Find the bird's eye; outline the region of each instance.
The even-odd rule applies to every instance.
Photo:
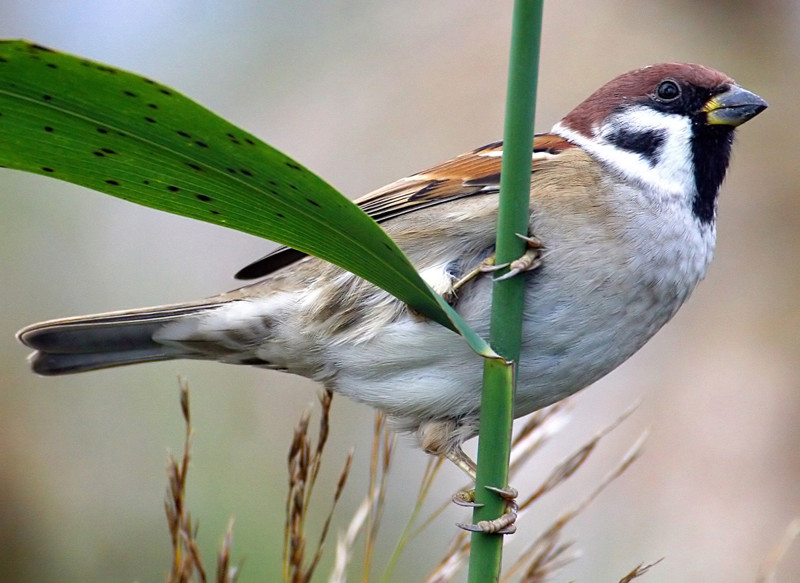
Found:
[[[659,84],[656,90],[656,96],[660,99],[666,101],[671,101],[677,99],[681,94],[680,88],[676,82],[671,80],[665,80]]]

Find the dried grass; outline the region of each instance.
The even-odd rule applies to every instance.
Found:
[[[651,568],[661,562],[664,559],[660,559],[650,564],[641,564],[637,566],[629,573],[621,579],[619,583],[628,583],[641,576],[648,572]]]
[[[167,583],[188,583],[194,581],[204,583],[208,581],[205,569],[202,562],[196,538],[197,534],[197,525],[193,526],[191,518],[186,507],[186,483],[191,452],[191,446],[193,433],[190,414],[188,384],[184,380],[180,380],[180,404],[186,428],[183,453],[179,463],[170,452],[167,465],[168,487],[165,502],[165,510],[172,546],[172,563],[169,574],[166,579]],[[238,568],[230,566],[233,522],[231,520],[217,557],[217,568],[214,581],[218,583],[232,583],[236,581]]]
[[[585,499],[574,508],[563,513],[512,561],[499,580],[503,583],[538,583],[552,580],[559,570],[577,557],[574,541],[563,541],[563,528],[588,507],[591,502],[614,480],[618,477],[639,457],[645,438],[645,433]],[[525,464],[530,462],[543,445],[566,425],[565,414],[571,402],[567,400],[531,415],[513,440],[509,474],[511,483]],[[632,407],[606,428],[556,466],[544,482],[519,504],[518,523],[524,513],[538,500],[564,483],[582,467],[601,440],[624,421],[636,408]],[[427,578],[424,583],[446,583],[452,581],[466,564],[470,546],[470,538],[463,533],[457,533],[442,560]],[[629,581],[647,572],[648,566],[635,568],[623,581]]]
[[[376,573],[376,548],[386,504],[386,492],[396,439],[388,428],[384,415],[376,414],[370,460],[370,479],[366,496],[354,513],[345,530],[338,535],[333,566],[328,579],[329,583],[344,583],[354,570],[363,582],[374,580],[388,581],[411,541],[418,537],[450,504],[449,500],[425,516],[421,510],[433,492],[436,479],[443,464],[442,460],[431,458],[421,481],[415,505],[407,524],[400,534],[394,551],[380,573]],[[350,451],[340,472],[324,522],[313,549],[309,548],[307,528],[312,497],[319,474],[330,428],[331,392],[320,393],[320,410],[316,438],[312,438],[310,410],[303,413],[295,429],[287,460],[289,473],[284,540],[283,581],[290,583],[309,583],[318,569],[330,531],[334,510],[341,498],[351,467],[353,455]],[[514,558],[505,556],[506,568],[500,583],[540,583],[553,580],[562,568],[578,556],[575,542],[565,538],[565,528],[641,455],[646,432],[582,501],[560,515]],[[197,530],[186,508],[185,493],[193,432],[189,408],[188,387],[181,382],[181,407],[186,425],[184,449],[180,461],[170,455],[167,468],[169,483],[165,507],[173,551],[168,583],[199,581],[205,583],[207,578],[196,540]],[[566,426],[570,404],[568,400],[530,416],[516,433],[512,445],[510,472],[511,483],[525,465],[531,463],[543,446]],[[554,467],[541,484],[523,497],[519,505],[519,521],[542,498],[565,483],[582,468],[603,439],[633,412],[631,408]],[[442,558],[425,579],[425,583],[449,583],[459,576],[467,563],[470,547],[470,535],[456,530]],[[218,583],[235,581],[238,569],[231,566],[233,520],[231,520],[218,554],[215,579]],[[785,537],[762,567],[758,583],[774,583],[776,566],[794,538],[800,534],[799,520],[791,524]],[[659,561],[649,564],[639,564],[621,579],[619,583],[628,583],[644,575]],[[363,535],[363,561],[358,567],[351,564],[359,539]]]
[[[305,411],[296,427],[288,458],[289,488],[286,504],[286,519],[284,535],[283,582],[306,583],[310,581],[321,559],[329,531],[334,509],[339,501],[348,477],[352,460],[352,450],[348,455],[339,476],[330,507],[310,561],[306,560],[307,540],[306,528],[313,491],[318,477],[323,455],[329,432],[329,419],[332,396],[331,391],[322,391],[319,396],[321,408],[316,444],[309,433],[310,411]]]

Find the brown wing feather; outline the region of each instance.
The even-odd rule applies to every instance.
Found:
[[[497,193],[499,189],[502,154],[502,142],[495,142],[462,155],[437,166],[397,181],[357,199],[355,203],[379,223],[400,215],[427,207],[474,195]],[[303,258],[306,254],[287,247],[281,247],[236,273],[236,279],[253,279],[264,276]],[[555,155],[575,146],[561,137],[550,134],[540,134],[534,138],[533,153]],[[533,157],[532,172],[547,160],[549,156]]]

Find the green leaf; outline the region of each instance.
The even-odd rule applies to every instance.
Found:
[[[23,41],[0,41],[0,165],[64,180],[143,205],[246,232],[284,244],[334,263],[376,284],[430,318],[464,335],[475,351],[488,357],[495,354],[423,280],[399,248],[372,219],[325,181],[290,158],[170,88],[148,78]]]

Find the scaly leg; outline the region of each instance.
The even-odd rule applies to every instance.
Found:
[[[515,524],[518,507],[515,500],[519,493],[512,487],[500,488],[490,486],[484,486],[489,490],[499,494],[506,502],[506,512],[496,519],[480,521],[475,524],[456,523],[458,527],[473,532],[481,532],[493,534],[513,534],[516,530]],[[475,462],[459,448],[448,453],[446,457],[467,474],[474,482],[477,469]],[[453,495],[452,500],[456,505],[475,508],[483,505],[475,502],[474,489],[468,489],[457,492]]]
[[[504,266],[495,267],[495,256],[493,252],[491,255],[482,261],[475,267],[462,276],[462,277],[452,284],[452,288],[448,291],[447,296],[456,296],[461,287],[481,274],[496,271]],[[449,297],[445,298],[450,302]]]
[[[542,244],[540,240],[534,236],[526,236],[517,234],[517,237],[524,240],[528,245],[528,249],[524,252],[522,256],[508,264],[510,270],[502,276],[495,279],[498,281],[508,279],[523,272],[531,271],[541,265],[541,256]]]
[[[509,266],[510,271],[497,279],[500,280],[507,279],[520,273],[533,270],[541,265],[541,254],[542,244],[535,236],[525,236],[518,234],[516,235],[528,243],[528,248],[522,256],[516,260],[509,263],[496,264],[495,254],[493,253],[464,275],[453,284],[451,289],[447,293],[445,299],[449,302],[465,284],[472,280],[479,275],[486,273],[491,273]]]

